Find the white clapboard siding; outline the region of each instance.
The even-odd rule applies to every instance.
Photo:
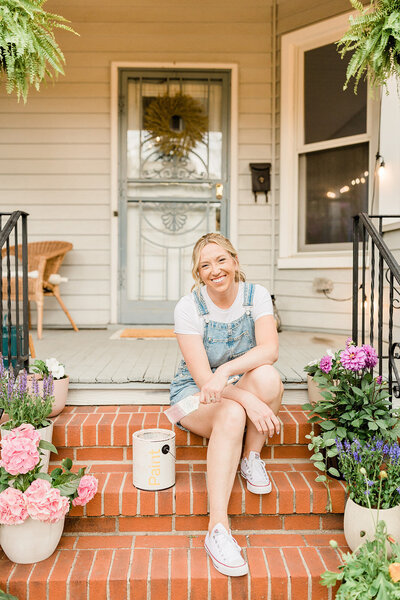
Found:
[[[31,241],[55,239],[70,241],[74,246],[59,271],[70,279],[62,288],[66,303],[78,325],[101,326],[110,321],[110,280],[111,224],[110,135],[111,117],[110,78],[112,61],[145,62],[237,63],[239,77],[238,120],[238,247],[241,264],[249,278],[269,286],[273,267],[272,240],[276,256],[279,207],[278,177],[275,181],[277,205],[274,225],[271,207],[260,194],[256,205],[251,189],[249,162],[272,162],[275,153],[275,168],[279,157],[279,114],[276,115],[275,149],[273,143],[271,106],[279,104],[279,80],[273,90],[272,2],[268,0],[202,0],[117,0],[110,2],[103,0],[49,0],[48,9],[69,18],[80,37],[64,31],[57,32],[57,38],[66,56],[65,77],[31,92],[26,106],[0,89],[0,205],[3,210],[25,209],[29,214],[29,233]],[[351,281],[349,274],[340,270],[276,272],[276,293],[282,296],[282,321],[289,326],[337,328],[340,311],[325,299],[316,297],[312,290],[313,276],[327,276],[335,280],[334,293],[346,294]],[[277,29],[279,33],[335,15],[349,9],[347,0],[323,0],[320,4],[311,1],[279,0],[277,4]],[[51,299],[46,299],[45,325],[67,325],[65,316]],[[302,305],[296,306],[297,296],[295,281],[303,282],[301,291]],[[277,37],[278,59],[280,41]]]

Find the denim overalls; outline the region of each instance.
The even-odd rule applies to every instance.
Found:
[[[254,291],[254,284],[244,283],[244,299],[243,304],[245,311],[243,315],[237,319],[228,323],[213,321],[208,318],[209,312],[200,289],[192,292],[199,315],[203,318],[204,326],[203,342],[212,372],[221,365],[245,353],[256,345],[254,322],[251,309],[253,305]],[[199,390],[190,373],[183,358],[171,383],[170,392],[170,404],[172,405],[190,395],[196,394]],[[184,427],[177,423],[180,428],[187,431]]]

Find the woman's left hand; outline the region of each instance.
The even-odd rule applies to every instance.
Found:
[[[227,384],[228,376],[221,370],[217,369],[213,374],[206,384],[202,386],[200,394],[200,403],[205,403],[220,402],[221,400],[222,393]]]

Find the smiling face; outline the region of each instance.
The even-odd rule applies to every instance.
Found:
[[[198,270],[200,277],[204,284],[213,290],[220,292],[225,292],[234,285],[237,278],[236,275],[239,271],[239,262],[230,253],[216,243],[209,243],[201,250]]]

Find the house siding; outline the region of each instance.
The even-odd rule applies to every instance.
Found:
[[[65,258],[61,273],[70,279],[61,289],[65,302],[78,325],[102,326],[110,321],[111,208],[110,147],[111,61],[140,62],[237,63],[239,76],[238,163],[238,248],[242,266],[250,280],[264,284],[276,294],[284,327],[316,329],[348,330],[350,322],[350,305],[333,302],[311,292],[314,276],[331,278],[334,282],[334,295],[347,298],[351,291],[351,272],[345,269],[325,270],[278,270],[272,266],[277,258],[279,202],[279,59],[280,35],[288,31],[336,15],[349,9],[348,0],[321,2],[282,0],[276,5],[277,63],[273,55],[273,4],[265,0],[202,1],[184,0],[174,1],[82,0],[49,0],[46,9],[69,18],[80,37],[61,31],[56,36],[67,59],[66,74],[54,84],[42,85],[40,92],[32,90],[26,105],[0,90],[0,205],[3,210],[23,209],[29,213],[29,240],[54,239],[71,241],[75,248]],[[256,205],[252,192],[248,164],[253,161],[273,162],[276,166],[275,189],[276,208],[274,224],[272,202],[266,203],[261,195]],[[53,298],[47,298],[45,310],[45,325],[68,324],[65,316]],[[275,137],[272,131],[273,122],[276,126]]]

